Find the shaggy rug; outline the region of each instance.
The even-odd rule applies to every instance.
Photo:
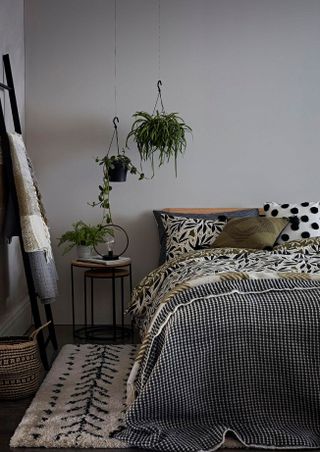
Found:
[[[122,425],[126,398],[126,383],[137,351],[138,345],[106,345],[86,344],[84,345],[65,345],[59,354],[10,441],[10,447],[82,448],[129,448],[127,444],[109,436],[112,431],[116,430]],[[224,448],[238,448],[243,446],[235,438],[226,438]]]
[[[128,447],[125,443],[109,437],[110,433],[121,425],[125,407],[126,393],[126,381],[133,363],[137,349],[137,345],[105,345],[88,344],[84,345],[66,345],[62,349],[10,441],[10,447],[80,448],[124,448]]]

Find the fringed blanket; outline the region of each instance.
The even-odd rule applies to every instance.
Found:
[[[14,181],[18,199],[19,211],[19,217],[17,219],[9,202],[6,213],[6,234],[9,238],[17,234],[18,228],[16,222],[20,222],[24,249],[28,255],[31,267],[33,279],[36,291],[40,299],[45,303],[52,302],[57,295],[57,275],[53,258],[50,240],[50,235],[40,194],[37,183],[35,179],[31,162],[29,158],[21,135],[16,133],[8,133],[13,169]]]
[[[240,250],[218,250],[193,253],[161,267],[146,278],[136,290],[131,310],[140,314],[139,320],[145,337],[128,382],[128,401],[130,406],[127,412],[125,429],[115,436],[134,446],[167,451],[205,451],[217,449],[223,442],[227,432],[233,432],[243,444],[252,447],[275,448],[320,448],[320,280],[320,239],[313,239],[280,247],[271,252]],[[219,265],[224,260],[228,266]]]

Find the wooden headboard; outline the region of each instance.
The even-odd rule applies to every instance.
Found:
[[[224,212],[230,212],[240,210],[248,210],[251,208],[165,208],[161,210],[163,210],[169,212],[174,212],[184,214],[218,214]],[[259,208],[259,214],[264,216],[265,214],[263,208]]]

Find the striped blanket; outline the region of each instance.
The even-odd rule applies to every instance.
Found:
[[[136,314],[144,339],[128,382],[128,407],[125,428],[115,436],[134,446],[167,451],[204,451],[215,450],[222,444],[227,433],[231,432],[245,445],[252,447],[275,448],[320,448],[320,440],[320,239],[312,239],[279,247],[270,252],[243,250],[214,250],[192,253],[165,265],[150,274],[135,290],[131,310]]]

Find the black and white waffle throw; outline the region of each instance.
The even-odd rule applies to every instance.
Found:
[[[227,431],[234,432],[242,443],[251,447],[296,449],[311,448],[320,448],[320,283],[315,281],[276,280],[263,280],[226,281],[213,284],[209,283],[177,293],[163,308],[149,332],[149,339],[136,382],[138,396],[126,414],[126,428],[115,436],[135,446],[165,451],[205,451],[217,449],[222,443]]]

